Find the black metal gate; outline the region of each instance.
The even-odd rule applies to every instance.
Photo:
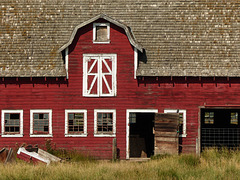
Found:
[[[230,149],[239,148],[240,146],[240,127],[239,123],[240,109],[202,109],[201,112],[201,151],[205,148],[213,147],[220,148],[225,147]]]

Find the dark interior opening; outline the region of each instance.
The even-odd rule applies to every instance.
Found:
[[[201,151],[205,149],[206,148],[212,147],[221,148],[225,147],[230,149],[234,149],[240,146],[240,125],[239,123],[240,109],[216,109],[212,108],[214,109],[201,109]]]
[[[154,154],[154,136],[153,132],[154,122],[155,113],[130,113],[129,121],[130,131],[129,142],[130,148],[130,158],[144,158],[149,157]]]

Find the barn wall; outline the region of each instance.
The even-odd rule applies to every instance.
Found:
[[[21,78],[17,79],[13,78],[0,79],[0,92],[1,96],[0,105],[0,110],[7,109],[11,110],[18,109],[23,109],[24,129],[24,137],[18,138],[0,137],[0,146],[13,146],[24,143],[44,145],[47,139],[51,139],[56,145],[56,147],[77,149],[90,154],[104,158],[111,158],[112,144],[112,137],[94,137],[94,109],[116,109],[116,134],[118,147],[120,150],[120,156],[123,160],[126,156],[126,109],[157,109],[163,113],[164,109],[187,109],[187,137],[183,139],[183,152],[196,152],[196,139],[198,135],[198,120],[199,106],[210,105],[219,105],[240,104],[240,84],[238,80],[234,79],[221,79],[205,78],[200,79],[196,78],[172,78],[165,77],[153,78],[147,78],[134,80],[134,63],[134,52],[123,30],[111,24],[111,44],[92,44],[92,24],[81,29],[77,34],[73,43],[70,47],[69,64],[69,80],[50,78]],[[117,53],[117,97],[103,97],[99,98],[87,97],[82,97],[82,65],[83,67],[82,56],[83,53]],[[30,137],[30,109],[52,109],[53,129],[53,138]],[[87,137],[64,137],[65,109],[87,109]]]

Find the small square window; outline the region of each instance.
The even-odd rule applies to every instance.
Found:
[[[115,136],[116,132],[116,111],[114,110],[95,110],[94,113],[95,113],[94,124],[94,135],[99,137],[102,136],[102,137],[107,136]]]
[[[236,125],[238,125],[238,112],[231,112],[231,119],[230,123]]]
[[[86,137],[87,135],[87,110],[65,110],[65,137]]]
[[[94,23],[93,26],[93,43],[110,43],[110,24],[108,23]]]
[[[2,137],[22,137],[23,135],[23,110],[2,110],[2,123],[1,121],[2,129]]]
[[[52,137],[52,110],[30,110],[30,137]]]
[[[204,119],[204,123],[207,124],[214,124],[214,112],[205,112]]]
[[[132,124],[136,123],[136,113],[130,113],[129,118],[129,123]]]

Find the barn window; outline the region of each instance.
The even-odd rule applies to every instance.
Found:
[[[186,137],[187,133],[186,135],[186,110],[170,109],[166,109],[165,108],[164,113],[179,113],[179,137]]]
[[[2,119],[1,123],[2,127],[2,137],[22,137],[23,135],[23,110],[2,110]]]
[[[116,110],[95,110],[94,113],[94,132],[95,136],[115,136],[116,132]]]
[[[135,124],[136,122],[136,113],[131,112],[129,115],[129,123],[131,124]]]
[[[93,43],[110,43],[110,24],[108,23],[94,23],[93,26]]]
[[[87,135],[87,110],[65,110],[65,137],[86,137]]]
[[[30,110],[30,137],[52,137],[52,110]]]
[[[214,124],[214,112],[205,112],[204,119],[204,123],[207,124]]]
[[[238,125],[238,112],[231,112],[231,119],[230,123],[236,125]]]
[[[111,96],[116,96],[116,73],[117,55],[115,54],[84,54],[83,57],[83,96],[90,97]]]

